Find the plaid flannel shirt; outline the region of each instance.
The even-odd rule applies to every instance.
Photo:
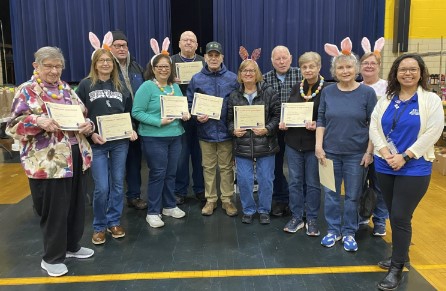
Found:
[[[276,70],[272,70],[263,75],[264,81],[272,86],[276,92],[278,92],[280,97],[281,103],[287,103],[290,96],[291,90],[294,85],[298,83],[302,80],[302,76],[299,68],[295,67],[291,67],[288,71],[285,76],[285,80],[283,83],[276,75]]]

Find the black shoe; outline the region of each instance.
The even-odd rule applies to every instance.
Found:
[[[377,284],[378,289],[387,291],[388,290],[395,290],[401,282],[401,281],[403,277],[403,270],[404,264],[399,264],[400,266],[395,265],[397,264],[392,264],[385,278]]]
[[[261,213],[259,218],[260,224],[270,224],[270,218],[269,214],[263,213]]]
[[[242,223],[249,224],[251,224],[253,219],[253,215],[248,215],[244,214],[242,217]]]
[[[206,202],[205,193],[203,192],[199,192],[201,193],[196,193],[196,197],[199,201],[204,202]]]
[[[185,198],[184,196],[176,195],[175,194],[176,205],[181,205],[185,203]]]
[[[138,210],[143,210],[148,208],[147,202],[146,202],[140,198],[130,198],[132,199],[127,199],[127,203],[129,207],[132,207]]]
[[[274,202],[272,206],[271,214],[275,216],[284,216],[286,213],[286,208],[289,206],[285,203],[281,202]]]
[[[391,264],[391,257],[385,260],[381,260],[383,261],[378,262],[378,266],[383,269],[388,270],[390,268]],[[404,267],[410,269],[410,261],[408,260],[404,263]]]

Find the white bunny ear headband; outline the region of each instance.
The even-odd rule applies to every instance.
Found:
[[[327,54],[333,57],[336,57],[342,55],[351,55],[352,53],[352,43],[349,37],[347,37],[341,41],[341,51],[339,51],[337,46],[333,44],[326,43],[324,46],[324,49]]]
[[[153,38],[150,39],[150,45],[152,49],[155,54],[151,59],[152,60],[150,62],[153,67],[153,62],[156,56],[160,55],[158,54],[162,54],[168,56],[169,56],[168,47],[169,49],[170,41],[168,37],[166,37],[163,41],[161,49],[161,52],[157,41]]]
[[[361,42],[361,45],[365,53],[371,53],[375,54],[376,56],[380,57],[380,53],[383,48],[385,43],[385,39],[382,37],[375,41],[373,52],[372,52],[371,47],[370,40],[369,42],[368,38],[364,37]]]
[[[113,42],[113,37],[111,32],[109,30],[104,36],[102,47],[98,38],[93,32],[89,32],[89,39],[92,46],[95,49],[92,54],[91,58],[93,59],[93,56],[96,51],[101,48],[104,49],[111,51],[111,46]]]

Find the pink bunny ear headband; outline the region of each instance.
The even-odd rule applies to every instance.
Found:
[[[385,39],[382,37],[375,41],[373,52],[372,52],[371,47],[370,40],[369,42],[368,38],[364,37],[361,42],[361,45],[365,53],[371,53],[375,54],[376,56],[381,57],[380,53],[383,48],[385,43]]]
[[[242,45],[241,47],[240,45],[239,54],[243,61],[248,60],[252,60],[255,62],[260,58],[261,48],[254,49],[251,55],[251,57],[249,57],[248,51]]]
[[[113,42],[113,37],[111,32],[109,30],[104,36],[102,47],[98,38],[93,32],[89,32],[89,39],[92,46],[95,49],[92,54],[91,58],[93,59],[93,56],[96,51],[101,48],[105,49],[110,51],[112,49],[110,48]]]
[[[341,51],[339,51],[336,45],[327,43],[324,45],[324,49],[327,54],[333,57],[336,57],[342,55],[351,55],[352,47],[352,43],[349,37],[347,37],[341,41]]]
[[[168,56],[169,56],[168,47],[169,49],[170,41],[168,37],[166,37],[163,41],[161,49],[161,52],[157,41],[153,38],[150,39],[150,45],[152,49],[155,54],[151,59],[152,60],[150,62],[153,67],[153,62],[156,56],[160,55],[158,54],[162,54]]]

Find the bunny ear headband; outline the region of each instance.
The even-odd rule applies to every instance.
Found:
[[[341,41],[341,51],[339,51],[336,45],[327,43],[324,45],[324,49],[327,54],[333,57],[336,57],[342,55],[351,55],[352,45],[352,43],[349,37],[347,37]]]
[[[385,43],[385,39],[382,37],[375,41],[373,52],[376,56],[380,57],[380,53],[383,48]],[[370,42],[368,39],[369,38],[364,37],[361,42],[361,45],[363,49],[366,54],[372,52]]]
[[[254,50],[253,51],[250,58],[249,57],[248,51],[242,46],[240,46],[239,53],[239,54],[243,61],[248,60],[252,60],[255,62],[260,58],[261,48],[258,48]]]
[[[150,39],[150,45],[152,49],[155,54],[151,59],[151,61],[150,62],[153,67],[153,62],[154,58],[160,54],[162,54],[168,56],[169,56],[168,47],[169,49],[170,41],[168,37],[166,37],[163,41],[161,49],[161,53],[159,47],[157,40],[156,40],[153,38]]]
[[[89,32],[89,39],[92,46],[95,49],[92,54],[91,58],[93,58],[94,53],[99,49],[102,48],[110,51],[111,50],[110,48],[113,42],[113,37],[111,32],[109,30],[104,36],[102,47],[98,38],[93,32]]]

